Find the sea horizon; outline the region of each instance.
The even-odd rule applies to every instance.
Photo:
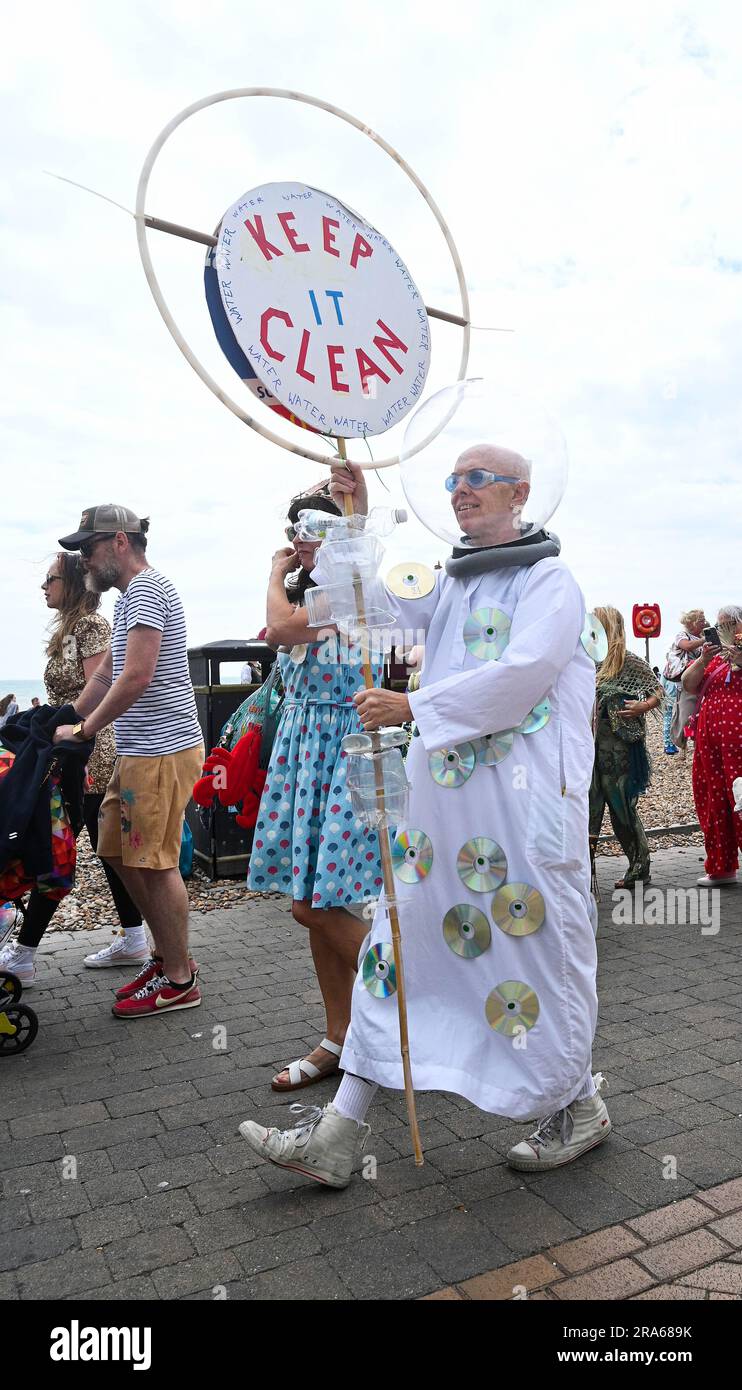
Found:
[[[0,699],[10,693],[14,694],[21,711],[30,707],[32,698],[38,697],[42,703],[47,703],[43,676],[23,678],[2,676],[0,680]]]

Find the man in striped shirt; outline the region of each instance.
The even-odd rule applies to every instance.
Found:
[[[108,724],[114,723],[117,759],[100,811],[98,854],[112,864],[148,923],[154,940],[153,954],[134,981],[116,992],[113,1014],[127,1018],[198,1006],[201,1002],[196,966],[188,950],[188,896],[178,868],[184,811],[202,767],[204,749],[187,662],[186,630],[182,604],[173,584],[146,560],[148,522],[122,506],[107,504],[85,510],[78,530],[59,540],[62,547],[82,553],[89,589],[102,594],[115,586],[120,592],[115,606],[111,645],[74,706],[80,723],[59,728],[54,739],[89,739]]]

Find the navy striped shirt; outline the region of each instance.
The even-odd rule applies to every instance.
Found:
[[[114,682],[124,669],[128,633],[137,624],[162,631],[162,641],[152,681],[134,704],[114,722],[116,754],[127,756],[162,756],[200,745],[203,741],[188,667],[186,627],[182,603],[172,583],[154,568],[148,567],[133,577],[115,604],[111,645]]]

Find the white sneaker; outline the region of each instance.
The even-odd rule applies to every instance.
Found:
[[[3,947],[0,951],[0,971],[6,971],[15,975],[27,989],[35,984],[35,966],[33,958],[29,959],[27,955],[27,949],[14,940]]]
[[[291,1104],[290,1112],[306,1116],[288,1130],[267,1129],[253,1121],[245,1121],[239,1127],[240,1132],[257,1154],[280,1167],[295,1171],[324,1184],[340,1188],[347,1186],[357,1159],[370,1132],[370,1127],[342,1115],[330,1103],[324,1108]]]
[[[612,1127],[606,1107],[600,1095],[600,1088],[606,1084],[600,1073],[594,1078],[598,1089],[592,1098],[571,1102],[569,1106],[541,1121],[532,1135],[512,1148],[507,1155],[507,1163],[513,1168],[524,1171],[545,1171],[564,1165],[603,1142],[610,1135]]]
[[[127,949],[127,939],[123,930],[116,932],[110,945],[85,957],[84,963],[87,968],[124,967],[130,965],[140,964],[149,959],[151,953],[147,942],[133,950]]]
[[[697,885],[712,887],[716,886],[733,885],[738,883],[737,871],[732,873],[720,875],[710,875],[706,874],[702,875],[697,878]]]

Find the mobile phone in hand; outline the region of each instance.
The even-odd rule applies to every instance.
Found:
[[[703,627],[703,636],[706,643],[715,646],[721,646],[720,639],[716,627]]]

